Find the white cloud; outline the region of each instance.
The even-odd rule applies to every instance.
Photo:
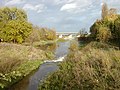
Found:
[[[92,0],[67,0],[67,2],[61,7],[60,11],[74,12],[75,13],[81,12],[85,11],[85,9],[91,8],[94,1]]]
[[[53,3],[57,5],[61,4],[66,3],[66,0],[53,0]]]
[[[43,10],[47,8],[44,4],[33,5],[31,4],[25,4],[23,7],[24,10],[32,10],[37,12],[38,13],[42,12]]]
[[[118,0],[103,0],[103,1],[108,3],[115,4],[116,2],[116,4],[120,3],[120,1]]]
[[[70,3],[76,1],[74,0],[52,0],[56,5],[61,4]]]
[[[24,0],[9,0],[11,1],[6,1],[5,4],[5,6],[12,5],[21,4],[25,2]]]
[[[77,7],[76,3],[69,3],[71,4],[66,4],[62,6],[60,10],[63,11],[67,10],[76,9]]]
[[[111,7],[112,6],[119,6],[120,4],[120,0],[102,0],[102,5],[103,3],[107,3],[107,5]]]

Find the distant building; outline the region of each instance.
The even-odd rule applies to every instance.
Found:
[[[63,38],[63,35],[62,34],[57,37],[59,38]]]

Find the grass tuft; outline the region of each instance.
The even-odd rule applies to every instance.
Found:
[[[120,51],[113,48],[112,47],[102,43],[103,44],[95,42],[94,42],[87,45],[79,51],[73,52],[71,51],[66,58],[60,65],[60,69],[51,75],[45,80],[43,84],[39,86],[39,90],[119,90],[120,88]],[[98,44],[97,46],[95,45]]]

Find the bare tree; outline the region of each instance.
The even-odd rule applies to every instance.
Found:
[[[103,3],[102,8],[102,19],[104,19],[108,14],[108,7],[106,3]]]
[[[117,9],[115,8],[111,8],[109,11],[109,15],[112,15],[117,14]]]

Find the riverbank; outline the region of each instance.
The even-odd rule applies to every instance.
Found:
[[[43,62],[43,60],[52,58],[53,57],[51,53],[49,51],[47,52],[32,46],[28,46],[19,44],[7,43],[0,43],[0,90],[5,90],[3,89],[7,88],[13,84],[17,82],[29,74],[34,70],[38,68]]]
[[[33,41],[32,46],[36,47],[49,44],[53,44],[59,42],[64,42],[68,41],[63,38],[57,38],[59,39],[51,40],[42,40],[38,42],[34,42]],[[32,44],[28,43],[23,43],[23,45],[28,45],[28,46]]]
[[[10,72],[5,74],[1,73],[0,74],[0,82],[1,80],[0,85],[0,90],[5,90],[5,89],[10,87],[12,85],[16,83],[28,75],[34,70],[38,68],[43,62],[39,60],[35,60],[33,61],[26,61],[24,62],[15,69],[14,70]]]
[[[43,83],[43,84],[39,86],[39,90],[89,90],[106,90],[111,89],[109,90],[118,89],[116,90],[120,89],[120,78],[120,51],[118,50],[117,50],[111,46],[103,43],[97,42],[92,42],[90,43],[79,49],[80,48],[73,49],[72,48],[74,48],[74,44],[70,46],[72,46],[72,47],[71,50],[65,59],[59,66],[59,70],[49,76],[48,77]]]
[[[49,74],[54,72],[59,69],[58,66],[58,62],[62,60],[65,54],[66,56],[67,54],[69,49],[67,48],[69,48],[69,44],[70,42],[68,41],[66,42],[57,42],[57,46],[54,51],[53,53],[54,53],[55,58],[52,60],[46,59],[42,65],[40,65],[39,69],[38,69],[33,73],[24,78],[17,83],[11,86],[8,90],[38,90],[38,86],[40,81],[42,83]],[[51,47],[52,46],[48,47],[51,48]]]

